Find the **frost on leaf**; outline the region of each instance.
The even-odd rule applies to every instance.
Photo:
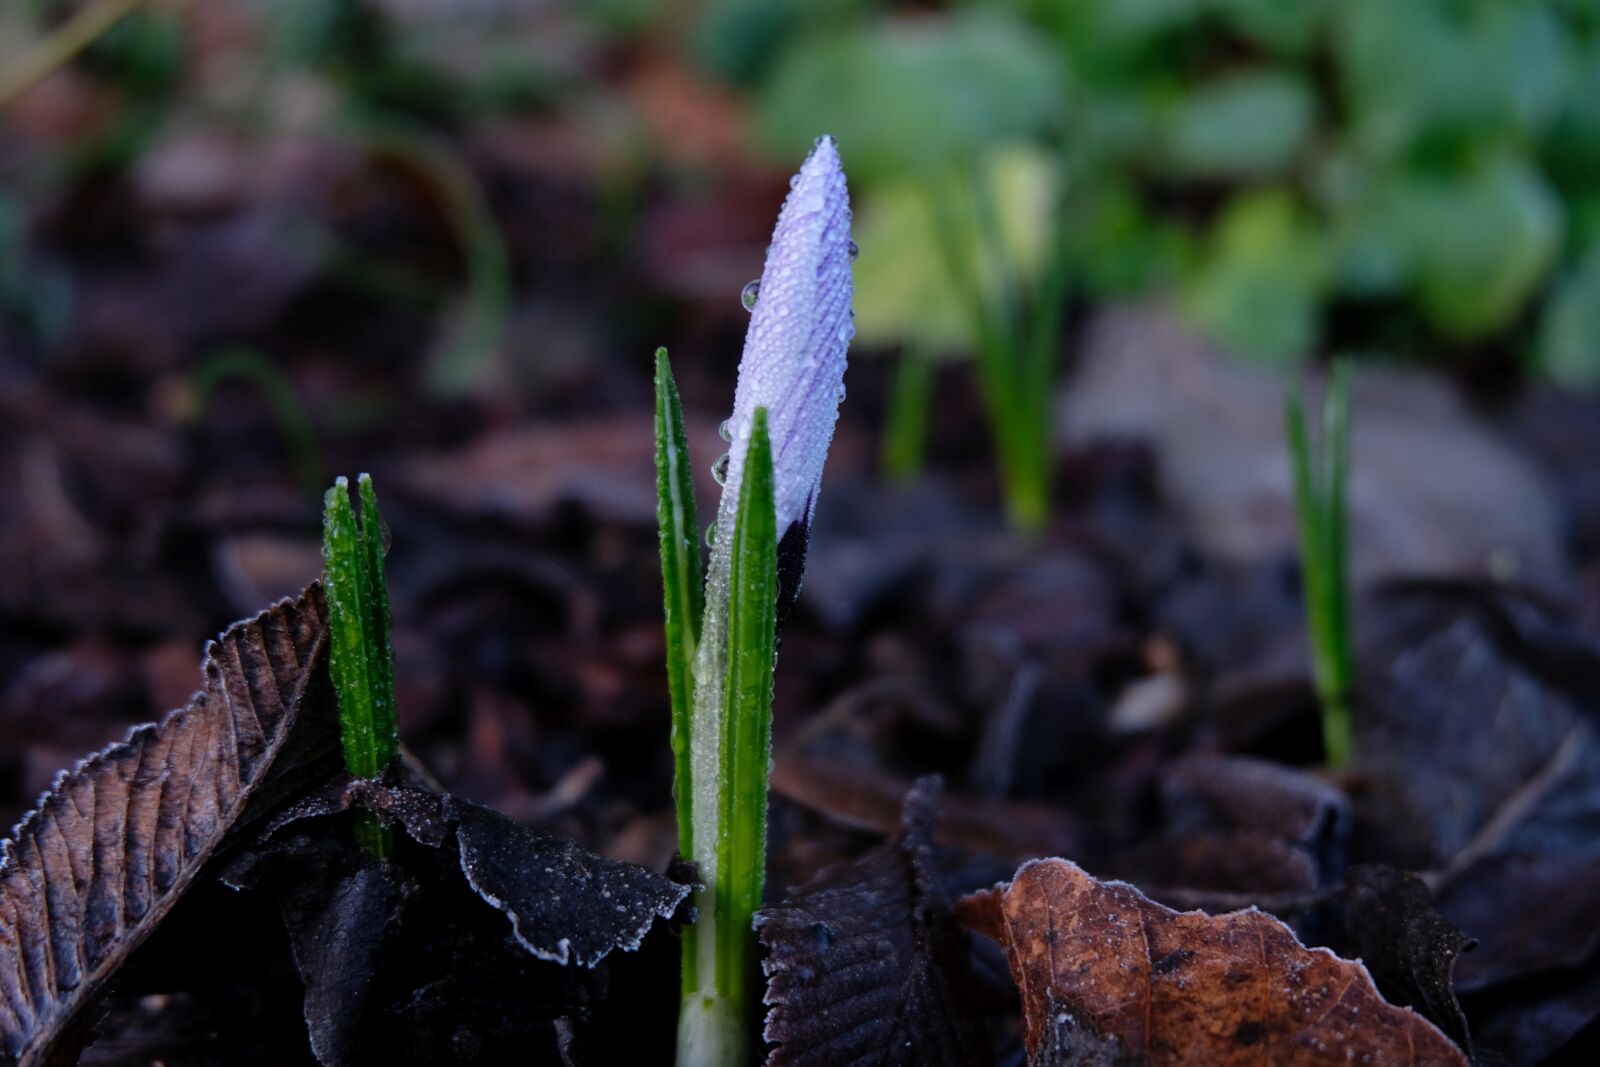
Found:
[[[1036,1058],[1055,1013],[1083,1015],[1092,1029],[1116,1040],[1122,1053],[1154,1066],[1198,1063],[1308,1067],[1356,1062],[1377,1065],[1467,1065],[1463,1052],[1422,1016],[1383,1001],[1365,967],[1324,950],[1305,948],[1285,925],[1255,909],[1216,916],[1165,909],[1125,883],[1099,882],[1068,861],[1051,859],[1024,864],[1012,882],[962,899],[956,909],[965,923],[1002,944],[1022,997],[1027,1046]]]
[[[531,954],[551,962],[592,967],[614,949],[636,950],[654,922],[673,918],[691,889],[640,866],[603,859],[569,840],[529,828],[491,809],[453,798],[446,798],[447,819],[454,824],[461,869],[475,893],[509,918],[517,941]]]
[[[614,950],[634,951],[658,920],[685,918],[690,887],[637,865],[604,859],[561,837],[538,831],[489,809],[413,783],[400,765],[381,778],[341,780],[283,812],[220,875],[234,889],[266,892],[276,899],[305,990],[304,1013],[313,1052],[326,1067],[395,1062],[452,1062],[451,1033],[492,1035],[492,1048],[533,1056],[553,1040],[552,1026],[585,1022],[606,991],[607,975],[597,965]],[[405,831],[392,860],[374,860],[348,832],[351,811],[367,812]],[[502,1053],[484,1051],[485,1063]]]
[[[107,978],[162,920],[251,802],[277,789],[277,775],[269,773],[294,732],[298,742],[314,727],[331,728],[331,713],[313,724],[310,706],[326,707],[325,606],[320,587],[314,584],[293,601],[283,601],[255,618],[235,624],[209,646],[203,667],[204,687],[183,707],[64,772],[36,809],[25,816],[0,854],[0,1063],[42,1064],[78,1033],[75,1024]],[[294,729],[304,717],[307,731]]]
[[[974,1014],[967,936],[954,921],[931,867],[931,836],[938,789],[937,779],[923,779],[907,794],[900,833],[858,860],[833,867],[757,916],[758,935],[769,954],[763,965],[768,977],[766,1039],[776,1045],[768,1067],[816,1067],[833,1064],[975,1067],[992,1061],[991,1049]]]

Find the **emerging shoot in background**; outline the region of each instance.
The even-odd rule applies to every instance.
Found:
[[[330,637],[330,671],[337,697],[341,740],[347,768],[356,777],[376,777],[397,754],[398,746],[390,618],[383,558],[382,527],[371,477],[365,473],[358,477],[359,521],[343,476],[325,494],[323,557]],[[369,813],[358,815],[357,836],[371,854],[382,857],[393,855],[393,835]]]
[[[680,849],[696,863],[704,889],[697,894],[698,923],[684,937],[678,1060],[680,1067],[717,1066],[747,1061],[757,997],[753,917],[762,900],[773,679],[778,619],[797,594],[822,471],[844,392],[845,353],[853,336],[849,197],[836,146],[824,136],[795,177],[778,219],[761,279],[746,287],[742,300],[751,314],[731,416],[722,429],[730,450],[713,467],[723,488],[714,525],[703,602],[690,591],[699,565],[695,510],[681,409],[665,353],[657,352],[656,423],[659,502]]]
[[[1354,672],[1346,559],[1345,483],[1348,464],[1349,405],[1348,366],[1337,360],[1330,370],[1324,404],[1320,462],[1314,462],[1300,391],[1291,385],[1286,397],[1286,430],[1290,450],[1302,561],[1303,583],[1315,687],[1322,715],[1325,754],[1330,767],[1341,768],[1349,763],[1352,743],[1351,706]]]
[[[1062,314],[1070,278],[1065,210],[1057,209],[1045,267],[1036,282],[1028,286],[1011,270],[993,205],[995,198],[982,168],[968,166],[957,169],[958,180],[952,187],[931,192],[931,215],[945,267],[958,292],[966,298],[973,339],[975,368],[997,455],[1001,487],[1009,520],[1015,528],[1028,531],[1043,528],[1049,516],[1051,474],[1051,407],[1062,332]],[[999,273],[998,286],[986,287],[980,266],[988,263]],[[968,255],[964,233],[975,236],[977,255]],[[916,387],[914,378],[896,380],[895,391]],[[896,405],[913,402],[896,396]]]

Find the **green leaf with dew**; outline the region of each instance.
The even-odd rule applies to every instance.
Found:
[[[777,537],[773,467],[765,407],[756,409],[735,523],[728,611],[728,647],[719,802],[719,838],[717,843],[716,924],[727,935],[719,940],[715,971],[718,993],[738,1003],[751,961],[753,916],[761,903],[765,861],[767,794],[776,638],[777,574]]]
[[[671,741],[675,771],[673,790],[677,814],[679,851],[684,857],[693,857],[692,794],[692,767],[690,747],[690,720],[693,704],[693,666],[699,640],[703,606],[699,529],[692,473],[683,410],[665,347],[655,353],[655,423],[659,537],[664,593],[664,611],[671,718]],[[685,950],[689,952],[693,938],[685,938]]]

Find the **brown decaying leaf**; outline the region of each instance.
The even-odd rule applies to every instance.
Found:
[[[160,922],[261,787],[295,725],[310,688],[327,680],[316,669],[323,658],[325,602],[316,584],[250,620],[237,622],[208,647],[203,669],[205,687],[185,705],[63,773],[35,810],[24,817],[0,852],[0,1061],[15,1060],[22,1067],[43,1063],[53,1044],[121,962]]]
[[[979,1067],[992,1061],[992,1051],[974,1015],[968,941],[954,921],[931,866],[931,838],[938,793],[938,778],[924,778],[906,796],[901,830],[890,840],[855,861],[831,867],[779,904],[761,910],[756,921],[759,938],[768,951],[765,1038],[776,1045],[767,1067],[828,1067],[839,1064],[918,1067]]]
[[[1153,1067],[1169,1064],[1314,1065],[1356,1062],[1377,1065],[1467,1065],[1464,1055],[1440,1032],[1418,1014],[1383,1001],[1364,967],[1321,949],[1306,949],[1282,923],[1254,909],[1213,917],[1197,912],[1179,913],[1158,905],[1125,883],[1101,883],[1067,860],[1047,859],[1023,865],[1012,882],[965,898],[956,906],[959,917],[1003,946],[1023,998],[1026,1038],[1030,1053],[1037,1053],[1051,1017],[1052,998],[1087,1016],[1094,1029],[1117,1040],[1124,1054],[1141,1056]]]
[[[1474,943],[1437,913],[1425,884],[1416,875],[1379,865],[1359,865],[1351,869],[1345,885],[1348,950],[1360,954],[1381,991],[1390,1001],[1417,1009],[1469,1055],[1473,1052],[1469,1027],[1456,996],[1454,976],[1457,958]]]

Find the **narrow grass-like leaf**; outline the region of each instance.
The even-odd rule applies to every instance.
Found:
[[[1302,398],[1294,386],[1286,393],[1286,434],[1289,445],[1301,548],[1303,580],[1315,687],[1322,710],[1325,752],[1330,766],[1341,767],[1348,763],[1351,747],[1350,703],[1354,671],[1347,584],[1344,488],[1348,461],[1348,372],[1341,362],[1333,367],[1324,404],[1321,463],[1313,463]]]
[[[381,526],[370,476],[362,475],[359,480],[363,522],[358,526],[346,479],[340,476],[325,496],[324,539],[325,583],[329,608],[330,668],[338,700],[341,741],[348,770],[358,777],[374,777],[391,761],[398,749],[388,603],[385,585]],[[384,857],[393,854],[393,836],[375,819],[360,817],[355,828],[358,839],[373,855]]]
[[[1324,553],[1328,573],[1327,594],[1329,605],[1329,651],[1334,665],[1333,673],[1339,684],[1337,697],[1348,702],[1353,681],[1353,659],[1347,571],[1346,483],[1349,459],[1349,371],[1345,360],[1337,360],[1331,366],[1324,415]]]
[[[362,549],[346,478],[340,476],[325,496],[323,552],[330,632],[330,668],[338,698],[341,739],[348,769],[358,777],[371,777],[379,772],[370,660],[367,653],[366,620],[368,600]]]
[[[921,471],[926,442],[928,415],[935,383],[936,369],[930,353],[909,348],[897,358],[885,420],[881,459],[885,476],[896,481],[910,481]]]
[[[777,598],[775,489],[766,408],[756,409],[734,529],[728,625],[728,657],[719,810],[715,919],[719,933],[715,974],[718,993],[736,1005],[742,1004],[753,943],[753,917],[760,904],[763,883]]]
[[[387,594],[382,522],[376,502],[374,485],[370,475],[363,473],[358,478],[361,520],[359,534],[366,592],[364,618],[369,683],[372,688],[372,714],[375,758],[381,770],[398,751],[398,741],[390,607]]]
[[[666,349],[658,348],[655,358],[655,423],[659,537],[664,593],[664,611],[671,718],[671,741],[675,771],[673,788],[677,818],[680,855],[693,856],[693,807],[690,723],[692,708],[693,666],[700,634],[703,605],[698,519],[684,417]],[[685,951],[691,951],[692,938],[685,938]]]

